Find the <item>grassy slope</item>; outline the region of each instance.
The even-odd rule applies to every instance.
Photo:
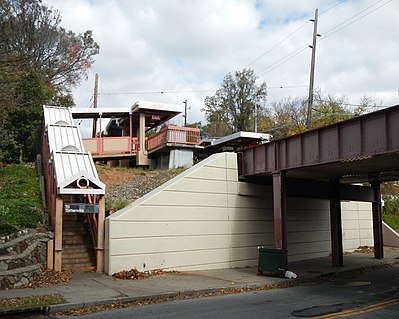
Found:
[[[385,223],[386,223],[392,228],[397,231],[399,231],[399,215],[387,214],[383,214],[382,216]]]
[[[34,167],[27,165],[19,165],[13,164],[0,169],[0,235],[4,235],[12,232],[19,228],[33,228],[37,227],[38,223],[43,220],[43,211],[42,207],[40,189],[37,175]]]

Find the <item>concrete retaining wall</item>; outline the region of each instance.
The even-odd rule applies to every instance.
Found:
[[[106,218],[106,272],[110,274],[135,267],[140,271],[160,268],[164,269],[193,270],[253,266],[257,265],[257,246],[273,247],[273,225],[272,192],[271,187],[238,182],[236,153],[222,153],[213,155],[125,208]],[[329,201],[298,198],[287,198],[287,220],[289,261],[301,260],[330,255],[331,250],[329,211]],[[369,243],[372,230],[367,222],[360,221],[359,216],[366,217],[366,207],[357,203],[344,203],[343,222],[345,237],[344,247],[352,248],[355,243],[353,228],[356,219],[365,227],[357,233],[359,243]],[[371,209],[368,216],[371,220]],[[361,206],[362,213],[358,213]]]
[[[38,233],[34,230],[21,231],[14,235],[4,237],[0,239],[0,289],[10,289],[20,287],[28,284],[32,282],[36,276],[41,270],[47,266],[47,242],[52,236],[48,233]]]

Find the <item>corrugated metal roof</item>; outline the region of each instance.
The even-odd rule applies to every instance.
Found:
[[[105,185],[99,180],[95,165],[90,153],[84,151],[83,142],[79,130],[73,123],[72,117],[69,108],[49,106],[44,106],[44,116],[49,146],[50,155],[54,169],[55,178],[58,194],[105,194]],[[80,187],[79,182],[82,178],[88,181],[88,187]]]
[[[53,152],[53,160],[55,171],[57,186],[58,194],[72,193],[77,194],[105,194],[105,185],[99,181],[97,171],[91,156],[90,153],[76,152]],[[72,183],[71,177],[75,177],[75,179],[79,179],[81,177],[87,178],[95,184],[93,189],[89,188],[82,189],[76,188],[66,190],[69,183]]]
[[[50,153],[52,151],[65,151],[80,152],[84,152],[84,148],[82,140],[78,128],[75,126],[48,125],[47,128]]]
[[[72,116],[68,107],[50,106],[43,106],[45,123],[47,125],[53,125],[58,123],[66,125],[74,125],[73,121]]]

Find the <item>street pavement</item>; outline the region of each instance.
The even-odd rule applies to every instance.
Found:
[[[287,283],[290,279],[267,276],[257,276],[257,267],[252,268],[226,269],[183,272],[172,274],[167,274],[140,280],[129,280],[115,279],[103,273],[87,272],[76,272],[72,274],[70,282],[66,284],[43,288],[32,288],[5,290],[0,290],[0,299],[55,294],[59,294],[66,300],[66,304],[49,306],[46,311],[50,314],[70,309],[77,309],[92,306],[106,305],[116,302],[128,302],[168,296],[172,297],[181,294],[208,293],[220,290],[248,287],[254,288],[266,285],[282,284]],[[289,263],[289,270],[295,273],[299,282],[310,282],[337,275],[342,275],[361,270],[375,269],[399,263],[399,249],[385,248],[385,259],[374,259],[373,253],[358,253],[344,254],[344,267],[331,267],[331,257],[321,258]]]

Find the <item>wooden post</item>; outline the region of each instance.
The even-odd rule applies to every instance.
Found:
[[[104,233],[105,211],[105,197],[101,196],[99,200],[99,211],[97,225],[98,225],[97,234],[97,245],[96,252],[97,256],[96,257],[97,263],[96,268],[97,272],[103,272],[104,270]]]
[[[62,245],[63,217],[63,200],[59,195],[56,199],[55,225],[54,234],[54,252],[55,250],[54,259],[54,270],[57,271],[61,271],[62,267]]]
[[[54,270],[54,240],[49,240],[47,243],[47,268],[51,270]]]

